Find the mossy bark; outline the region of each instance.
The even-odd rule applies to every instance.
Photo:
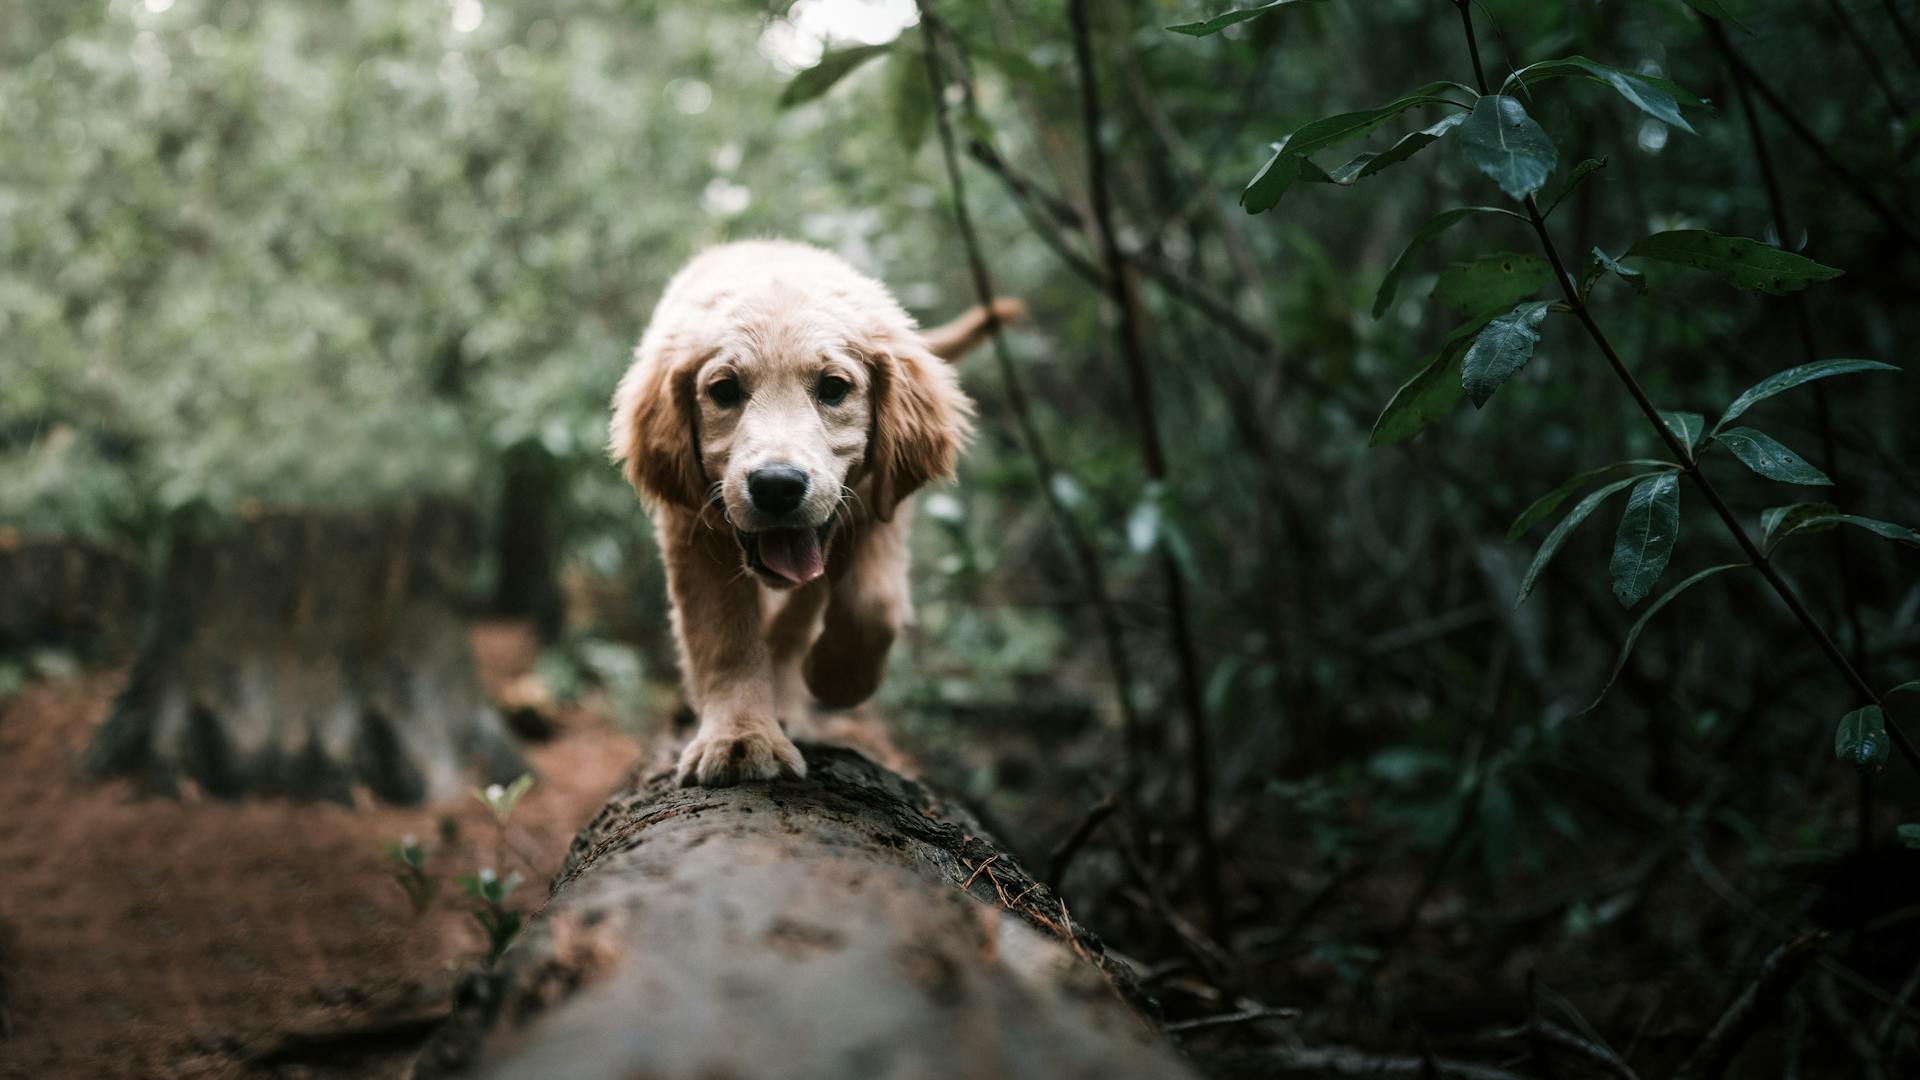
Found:
[[[459,603],[460,585],[471,559],[469,515],[449,503],[424,504],[354,512],[276,511],[249,517],[213,533],[182,534],[173,538],[147,632],[129,680],[90,750],[89,765],[97,775],[134,775],[152,789],[170,793],[185,778],[217,798],[273,794],[348,802],[359,787],[398,804],[458,796],[476,766],[483,780],[509,780],[525,769],[480,684]]]
[[[850,750],[803,743],[810,769],[807,780],[711,789],[674,787],[665,756],[637,773],[577,837],[546,905],[493,972],[467,979],[449,1023],[422,1054],[416,1077],[736,1078],[1181,1078],[1192,1074],[1145,1017],[1150,1007],[1124,965],[1114,960],[1047,886],[1034,880],[960,808]]]

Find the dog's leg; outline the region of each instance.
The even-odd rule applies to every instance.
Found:
[[[822,705],[835,708],[856,705],[870,697],[881,682],[892,643],[911,618],[907,545],[909,505],[901,504],[892,522],[865,522],[851,537],[844,569],[830,568],[831,585],[823,626],[805,661],[805,683]]]
[[[802,670],[809,646],[819,635],[822,615],[828,596],[829,582],[820,579],[799,588],[782,592],[762,592],[768,602],[765,634],[770,652],[775,715],[790,738],[814,738],[813,712]]]
[[[692,523],[684,513],[662,512],[658,517],[685,686],[699,718],[699,729],[680,757],[677,774],[681,786],[725,786],[744,781],[806,776],[803,756],[777,724],[773,694],[771,653],[763,633],[758,584],[742,570],[731,536]]]

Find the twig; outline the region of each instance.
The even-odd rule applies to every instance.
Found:
[[[1118,320],[1116,337],[1125,366],[1148,478],[1156,487],[1165,485],[1168,473],[1137,309],[1127,289],[1127,266],[1113,225],[1101,133],[1101,108],[1085,0],[1070,0],[1068,7],[1080,84],[1090,199],[1106,267],[1107,283]],[[1169,635],[1179,672],[1179,683],[1188,732],[1188,758],[1190,791],[1189,824],[1198,852],[1201,891],[1214,937],[1225,940],[1229,924],[1212,824],[1213,773],[1212,744],[1203,697],[1200,663],[1192,635],[1185,577],[1167,545],[1158,546],[1157,559],[1169,613]]]
[[[951,119],[945,105],[945,83],[937,50],[936,31],[940,25],[927,0],[916,0],[926,32],[921,35],[936,123],[958,225],[978,299],[990,312],[988,329],[1003,389],[1023,445],[1034,466],[1038,488],[1080,574],[1101,631],[1123,721],[1125,743],[1124,790],[1129,801],[1136,796],[1144,774],[1145,725],[1131,692],[1130,675],[1132,668],[1122,626],[1109,591],[1098,553],[1056,490],[1057,467],[1035,423],[1024,386],[1007,345],[999,320],[992,316],[993,284],[969,213]]]
[[[1916,65],[1920,65],[1920,37],[1897,6],[1896,0],[1881,0],[1882,6],[1886,11],[1899,36]]]
[[[1889,110],[1898,118],[1904,120],[1906,111],[1900,96],[1892,84],[1877,54],[1855,21],[1838,0],[1827,0],[1827,5],[1836,20],[1859,54],[1864,65],[1884,96]]]
[[[1880,218],[1886,226],[1911,248],[1920,250],[1920,236],[1860,177],[1835,157],[1798,115],[1794,108],[1763,80],[1729,44],[1725,50],[1729,62],[1742,73],[1754,90],[1822,165],[1846,186]]]
[[[1052,849],[1048,857],[1048,880],[1057,892],[1062,887],[1066,874],[1075,855],[1098,828],[1119,807],[1119,799],[1109,794],[1094,804],[1070,833]]]
[[[1706,475],[1691,450],[1663,420],[1647,394],[1595,320],[1585,300],[1569,274],[1541,214],[1537,201],[1530,193],[1525,200],[1526,212],[1569,306],[1667,448],[1684,467],[1682,471],[1700,491],[1756,569],[1835,668],[1849,682],[1859,699],[1886,708],[1878,693],[1863,678],[1752,539]],[[1894,745],[1911,766],[1920,771],[1920,751],[1888,714],[1884,725]],[[1470,45],[1475,37],[1468,0],[1455,0]],[[1475,78],[1484,91],[1486,84],[1484,74],[1476,68]],[[1753,81],[1754,88],[1765,93],[1764,84]]]
[[[1001,853],[996,852],[976,867],[971,868],[972,872],[963,884],[962,891],[970,891],[972,885],[976,879],[994,863],[1001,858]]]
[[[1829,937],[1825,931],[1816,931],[1801,936],[1778,947],[1769,955],[1758,975],[1724,1011],[1703,1042],[1675,1074],[1675,1080],[1715,1080],[1722,1075],[1752,1034],[1777,1013],[1787,993],[1819,959]]]
[[[1301,1014],[1301,1010],[1294,1008],[1259,1007],[1236,1012],[1169,1023],[1163,1026],[1164,1031],[1174,1033],[1220,1027],[1271,1019],[1295,1019]]]
[[[1519,1075],[1497,1067],[1438,1059],[1380,1056],[1350,1047],[1296,1047],[1276,1046],[1260,1050],[1258,1061],[1269,1069],[1269,1077],[1326,1080],[1330,1078],[1352,1078],[1419,1077],[1436,1074],[1446,1080],[1523,1080]]]

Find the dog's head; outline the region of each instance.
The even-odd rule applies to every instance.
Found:
[[[637,490],[656,501],[702,512],[717,504],[736,534],[744,564],[768,585],[786,589],[822,576],[827,550],[849,507],[889,521],[901,499],[931,480],[950,477],[967,432],[970,407],[951,369],[905,321],[878,321],[795,297],[776,297],[743,305],[721,318],[711,334],[644,348],[617,391],[611,428],[613,452]]]

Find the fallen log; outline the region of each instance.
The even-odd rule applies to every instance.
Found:
[[[466,979],[449,1021],[416,1062],[416,1077],[713,1078],[1178,1078],[1193,1075],[1146,1017],[1152,1008],[1123,963],[1113,959],[1048,886],[1035,880],[965,812],[927,789],[848,749],[804,743],[809,779],[717,789],[674,788],[667,756],[636,772],[577,838],[545,905],[492,972]]]

